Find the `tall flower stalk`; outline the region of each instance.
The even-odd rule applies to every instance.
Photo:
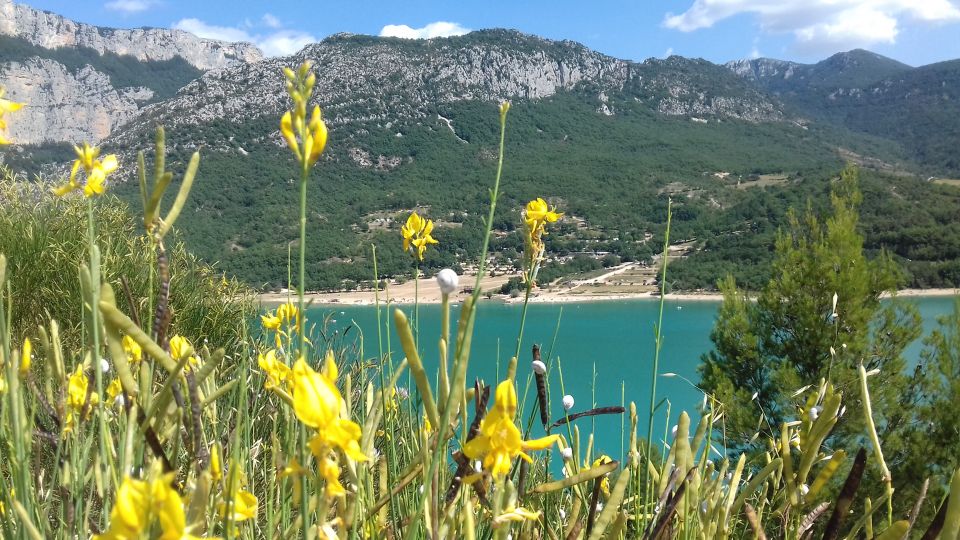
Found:
[[[301,360],[306,357],[306,343],[304,307],[305,282],[306,220],[307,185],[311,169],[325,149],[327,138],[327,129],[323,121],[321,109],[318,105],[314,105],[309,120],[307,118],[307,108],[316,80],[315,74],[311,70],[311,64],[309,61],[302,64],[295,73],[291,68],[284,68],[283,72],[286,80],[286,89],[293,103],[293,109],[285,112],[281,119],[281,133],[294,155],[300,167],[300,222],[298,305],[300,316],[297,327],[298,339],[298,355]],[[307,501],[301,501],[301,529],[303,538],[309,538],[309,513]],[[299,448],[300,460],[304,463],[306,456],[306,430],[301,428],[299,439]],[[300,475],[301,492],[306,494],[306,475]]]
[[[66,184],[53,189],[54,195],[63,196],[79,190],[87,200],[87,238],[89,261],[88,299],[90,303],[90,361],[94,374],[96,393],[99,397],[104,395],[103,371],[101,367],[101,345],[100,341],[102,328],[98,306],[100,297],[100,255],[96,237],[95,212],[93,198],[104,193],[107,177],[119,167],[116,156],[112,154],[100,158],[100,149],[85,143],[74,147],[76,158],[72,164],[70,176]],[[113,460],[109,459],[111,444],[105,414],[99,413],[98,418],[100,466],[113,465]],[[115,467],[111,478],[116,482],[120,481]],[[79,174],[82,169],[83,175],[82,181]]]

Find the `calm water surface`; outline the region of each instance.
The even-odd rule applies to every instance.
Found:
[[[557,304],[533,304],[529,307],[518,367],[518,392],[522,394],[530,371],[531,345],[541,344],[544,361],[550,360],[562,370],[551,369],[551,419],[562,418],[560,370],[563,377],[563,390],[576,398],[575,411],[601,406],[636,403],[641,420],[641,436],[645,436],[647,425],[645,419],[649,410],[655,330],[660,303],[650,300],[634,300]],[[681,411],[694,412],[704,397],[689,381],[698,381],[697,369],[701,355],[711,349],[709,336],[719,305],[716,301],[670,301],[666,302],[663,314],[663,337],[659,373],[676,373],[676,377],[659,377],[657,381],[657,399],[668,398],[657,410],[654,429],[661,439],[667,426],[672,426]],[[468,380],[468,384],[478,377],[495,386],[515,350],[521,312],[521,306],[487,302],[480,304],[475,328]],[[321,316],[330,316],[330,331],[344,332],[353,325],[352,334],[362,330],[366,357],[377,357],[378,347],[376,308],[371,306],[332,306],[312,307],[309,318],[315,321]],[[596,432],[598,449],[613,456],[621,456],[624,436],[619,415],[577,421],[583,433]],[[440,331],[440,305],[423,305],[419,307],[420,346],[428,374],[434,374],[438,355],[436,346]],[[918,307],[923,318],[925,335],[935,326],[937,317],[949,313],[954,305],[952,297],[909,298]],[[391,324],[390,343],[398,360],[403,356]],[[918,340],[907,351],[912,358],[918,358],[921,345]],[[414,320],[414,306],[402,305],[409,319]],[[451,324],[455,326],[459,310],[456,305]],[[388,321],[387,309],[381,308],[382,321]],[[535,390],[531,388],[528,403],[535,400]],[[387,335],[383,332],[383,348],[387,348]]]

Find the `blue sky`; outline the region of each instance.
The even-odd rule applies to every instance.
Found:
[[[498,27],[512,28],[554,39],[572,39],[611,56],[634,60],[677,54],[717,61],[762,56],[812,63],[836,52],[861,47],[915,66],[960,57],[960,0],[675,0],[653,1],[599,0],[508,1],[440,0],[379,0],[373,1],[323,0],[308,2],[257,2],[245,0],[32,0],[29,5],[59,13],[77,21],[112,27],[177,27],[211,38],[253,41],[269,55],[289,54],[308,43],[338,32],[419,37],[456,34],[469,30]]]

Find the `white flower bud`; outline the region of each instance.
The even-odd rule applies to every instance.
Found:
[[[809,486],[805,484],[801,484],[800,488],[801,495],[805,496],[810,491],[810,487]]]
[[[443,295],[450,295],[457,290],[459,279],[459,277],[454,270],[448,268],[444,268],[437,273],[435,278]]]
[[[678,427],[679,426],[675,425],[671,428],[671,436],[674,438],[676,438]]]
[[[110,365],[109,361],[104,358],[100,358],[100,367],[102,372],[104,373],[108,373],[110,369]]]
[[[566,411],[570,410],[574,407],[575,401],[572,395],[567,395],[563,396],[562,401],[563,406]]]
[[[546,373],[546,367],[543,362],[539,360],[534,360],[531,365],[534,372],[539,375],[542,375]]]
[[[562,449],[561,450],[561,455],[564,460],[567,461],[571,460],[573,456],[572,449],[573,448],[567,447]]]

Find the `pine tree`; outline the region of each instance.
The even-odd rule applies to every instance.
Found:
[[[871,378],[872,402],[881,439],[897,436],[913,421],[921,398],[919,374],[906,369],[903,350],[920,335],[920,319],[915,307],[895,300],[881,302],[882,293],[895,291],[905,278],[893,260],[884,251],[869,259],[863,251],[863,236],[857,231],[858,209],[862,197],[857,186],[857,170],[849,166],[834,183],[831,199],[833,214],[821,223],[809,204],[802,216],[792,211],[788,216],[788,226],[777,235],[771,278],[753,303],[730,276],[718,283],[725,297],[711,336],[715,349],[704,356],[701,371],[701,386],[725,405],[727,443],[734,448],[747,449],[755,433],[778,429],[781,423],[796,418],[797,391],[827,378],[843,392],[847,411],[833,435],[834,442],[855,442],[864,435],[856,367],[862,363],[867,370],[879,370],[879,375]]]

